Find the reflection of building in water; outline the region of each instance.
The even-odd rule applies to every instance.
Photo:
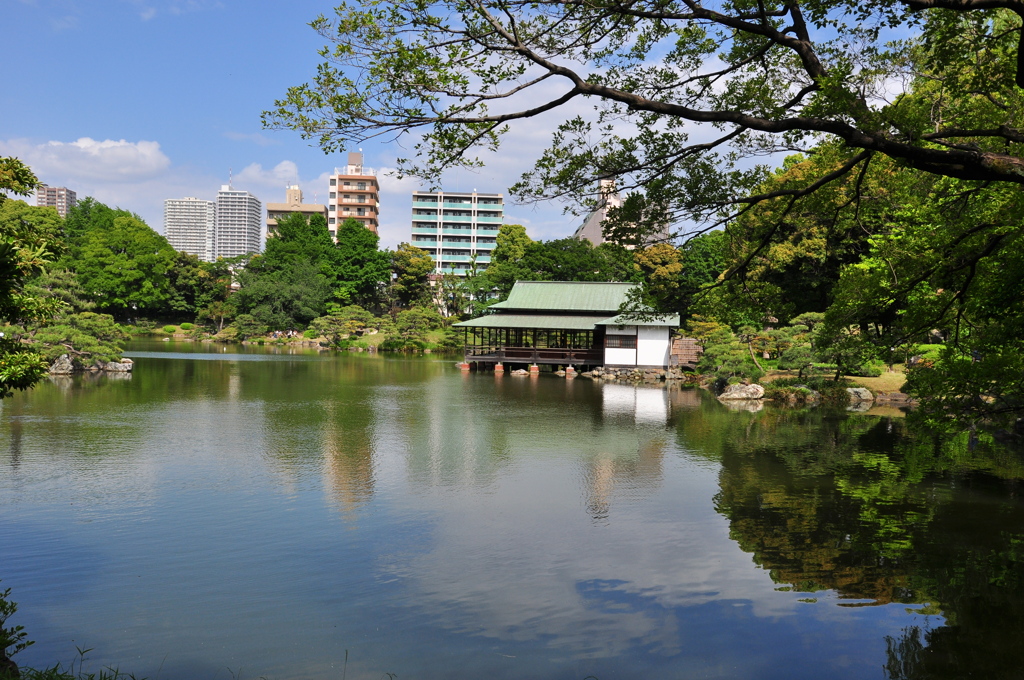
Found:
[[[344,513],[349,513],[371,500],[375,485],[373,458],[373,414],[367,403],[355,413],[353,408],[347,408],[342,415],[337,412],[337,402],[328,399],[322,430],[322,449],[324,460],[324,486],[329,498]]]
[[[487,488],[502,478],[503,472],[530,465],[533,460],[564,460],[580,473],[582,501],[594,517],[605,516],[615,493],[641,494],[658,487],[662,478],[662,459],[672,438],[666,430],[668,408],[664,389],[641,390],[638,398],[636,388],[577,380],[489,378],[437,382],[418,390],[400,392],[402,404],[377,406],[376,413],[383,418],[377,429],[401,436],[408,473],[415,485]],[[616,415],[610,419],[602,408],[604,388],[612,387],[611,394],[629,396],[610,407]]]
[[[666,389],[669,404],[671,412],[676,413],[683,411],[692,411],[700,408],[702,401],[702,397],[701,390],[696,387],[672,387]]]
[[[668,392],[664,389],[607,383],[602,386],[602,409],[605,416],[622,416],[631,417],[638,423],[666,425],[668,421],[669,411]]]
[[[669,415],[668,393],[665,389],[606,383],[600,386],[603,418],[610,425],[618,420],[630,420],[641,426],[661,426],[655,433],[642,427],[629,430],[614,429],[618,437],[628,432],[634,446],[633,451],[602,448],[601,453],[587,462],[585,491],[587,511],[596,519],[604,519],[608,515],[612,494],[616,487],[624,491],[655,488],[662,479],[662,462],[668,439],[660,429],[668,423]]]
[[[663,461],[668,439],[661,437],[638,441],[639,447],[633,456],[616,455],[602,452],[587,461],[584,473],[587,512],[596,520],[606,519],[610,511],[613,492],[617,490],[628,495],[633,495],[638,491],[655,489],[660,483],[663,477]]]
[[[228,378],[228,387],[227,396],[230,401],[238,401],[240,397],[241,385],[240,375],[234,369]]]
[[[395,416],[401,420],[401,428],[410,435],[408,465],[418,482],[443,486],[456,485],[485,486],[494,482],[497,472],[508,464],[512,456],[507,430],[501,422],[496,422],[493,414],[485,404],[479,403],[466,404],[464,408],[453,408],[454,394],[446,396],[433,393],[412,408],[401,408]]]

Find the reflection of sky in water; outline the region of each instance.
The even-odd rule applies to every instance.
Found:
[[[671,413],[700,408],[692,393],[544,377],[519,380],[460,374],[443,363],[344,357],[336,361],[283,362],[149,361],[142,355],[132,382],[80,392],[47,388],[4,404],[0,435],[17,444],[17,461],[0,453],[1,577],[23,607],[18,619],[38,641],[22,658],[38,666],[72,658],[75,645],[94,647],[93,659],[164,679],[206,677],[337,678],[348,649],[348,677],[490,678],[675,677],[767,678],[876,677],[884,658],[884,636],[922,619],[897,606],[842,609],[827,591],[816,604],[800,602],[809,594],[782,592],[729,535],[729,522],[713,509],[719,470],[680,448]]]

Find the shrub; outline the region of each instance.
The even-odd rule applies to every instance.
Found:
[[[927,365],[933,364],[940,359],[941,352],[945,346],[944,344],[936,344],[921,344],[917,345],[913,355],[909,362],[912,365],[923,363]]]
[[[186,331],[190,331],[194,329],[194,324],[187,322],[183,323],[181,323],[179,327],[183,330]]]
[[[382,342],[378,348],[380,351],[393,352],[404,352],[415,351],[427,347],[425,342],[398,337],[400,338],[390,338]]]
[[[237,336],[240,340],[244,340],[255,337],[258,337],[266,334],[268,330],[266,326],[251,315],[247,314],[241,314],[236,317],[234,324]]]
[[[810,389],[820,393],[822,403],[839,406],[846,405],[849,401],[849,394],[845,391],[849,385],[849,381],[842,379],[838,381],[820,375],[806,377],[802,379],[798,377],[782,378],[777,379],[765,386],[765,397],[776,400],[782,400],[793,394],[800,400],[805,399]]]
[[[814,359],[814,354],[809,346],[794,346],[785,350],[778,361],[778,368],[786,370],[797,370],[799,373],[799,377],[803,377],[804,373],[813,367]]]
[[[869,362],[853,368],[850,372],[850,375],[862,377],[877,377],[881,376],[885,369],[885,365],[880,362]]]
[[[173,325],[165,325],[162,329],[164,333],[172,334],[176,332],[177,332],[177,328]]]
[[[310,339],[314,339],[320,336],[317,331],[313,329],[307,329],[303,331],[303,337]]]
[[[10,588],[0,591],[0,657],[8,658],[23,650],[34,643],[28,639],[22,625],[6,626],[7,621],[17,610],[17,603],[9,601]]]

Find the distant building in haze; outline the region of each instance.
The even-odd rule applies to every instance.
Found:
[[[603,223],[607,218],[610,209],[622,207],[623,201],[616,189],[614,179],[601,179],[599,184],[596,204],[594,210],[589,213],[582,224],[574,234],[574,238],[590,241],[595,247],[608,241],[603,232]],[[666,224],[655,233],[646,235],[643,239],[642,247],[646,247],[652,244],[669,240],[670,235]],[[623,244],[626,248],[633,249],[636,245],[630,244]]]
[[[336,236],[337,227],[347,219],[354,219],[376,234],[379,227],[379,185],[373,170],[363,166],[363,153],[352,152],[348,154],[348,165],[335,169],[329,180],[328,209],[328,229]]]
[[[166,199],[164,205],[164,234],[168,241],[176,250],[196,255],[204,261],[214,261],[214,235],[216,223],[216,206],[214,202],[191,197],[180,199]]]
[[[262,204],[259,199],[247,191],[235,189],[229,185],[222,185],[217,197],[213,258],[229,258],[244,254],[261,252],[263,225]]]
[[[61,217],[66,217],[69,210],[77,204],[77,196],[76,192],[65,187],[52,187],[45,184],[39,184],[36,189],[36,194],[37,206],[44,207],[55,207]]]
[[[610,208],[622,206],[622,200],[615,188],[614,180],[608,179],[601,179],[599,185],[597,203],[593,211],[588,214],[583,223],[574,233],[574,237],[581,240],[589,240],[595,247],[606,241],[602,228],[602,224],[607,217]]]
[[[468,192],[435,192],[413,191],[412,244],[430,253],[435,263],[435,273],[467,274],[474,260],[479,268],[484,269],[489,265],[499,229],[503,221],[503,194]]]
[[[298,185],[291,185],[286,190],[286,199],[284,203],[267,203],[266,234],[268,238],[273,237],[276,233],[278,221],[287,217],[293,213],[300,213],[308,218],[318,214],[328,218],[328,207],[323,204],[303,204],[303,194]],[[329,230],[334,234],[334,227],[328,225]]]

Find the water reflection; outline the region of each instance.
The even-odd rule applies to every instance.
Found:
[[[886,672],[890,678],[1018,677],[1024,654],[1019,635],[1024,629],[1024,506],[1021,502],[1021,460],[988,438],[964,436],[943,441],[919,435],[911,437],[904,420],[815,416],[807,413],[775,412],[726,442],[721,448],[720,491],[715,499],[717,510],[729,519],[731,535],[780,586],[809,594],[838,592],[841,606],[909,605],[917,614],[936,615],[931,623],[906,626],[899,634],[886,636],[887,651]]]
[[[1021,458],[982,435],[939,442],[913,434],[902,419],[820,410],[734,411],[701,390],[605,385],[589,380],[461,374],[443,361],[346,355],[225,353],[174,351],[139,357],[137,373],[128,381],[59,380],[3,403],[0,434],[9,443],[0,480],[1,579],[18,590],[26,625],[40,643],[26,652],[41,666],[63,657],[86,637],[99,663],[139,659],[136,674],[171,678],[208,677],[226,667],[265,677],[337,678],[344,650],[352,650],[351,677],[579,678],[583,677],[864,678],[886,673],[889,678],[1013,677],[1024,660],[1018,638],[1024,627],[1024,512],[1020,502]]]

